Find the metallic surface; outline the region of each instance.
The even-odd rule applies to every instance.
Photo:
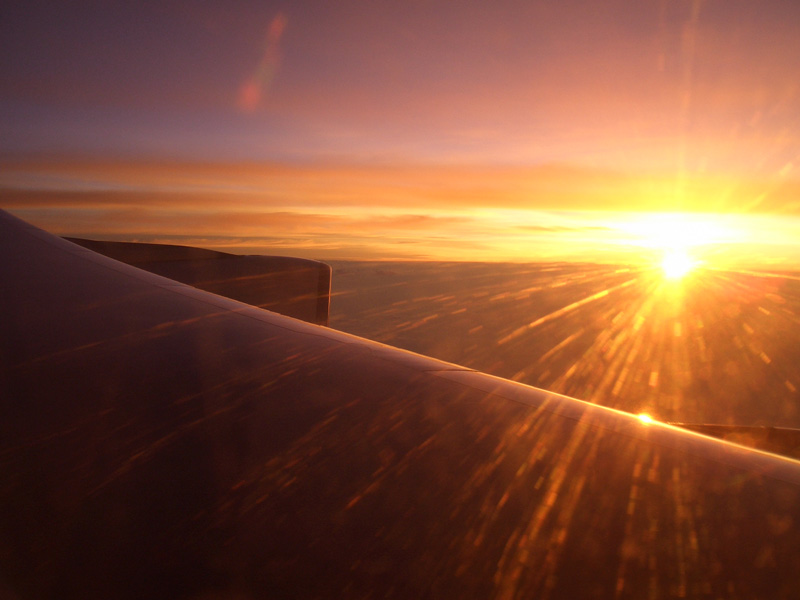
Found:
[[[182,285],[103,257],[0,213],[0,574],[7,596],[23,598],[265,598],[288,597],[661,598],[665,597],[800,598],[800,463],[489,376],[267,312]]]
[[[328,325],[330,301],[331,267],[319,261],[281,256],[245,256],[184,246],[122,242],[100,241],[70,238],[72,242],[114,259],[180,282],[284,315],[321,325]]]
[[[672,424],[706,435],[715,437],[743,445],[791,457],[800,460],[800,429],[757,426],[737,426],[713,424],[674,423]]]

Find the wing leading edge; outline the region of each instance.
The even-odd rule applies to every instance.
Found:
[[[496,378],[253,308],[113,261],[0,213],[0,502],[0,577],[8,592],[20,598],[195,597],[247,598],[304,597],[799,597],[800,463],[744,448]]]

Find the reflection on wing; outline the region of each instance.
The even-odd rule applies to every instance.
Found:
[[[113,261],[0,214],[0,503],[0,583],[19,598],[164,598],[386,597],[483,598],[800,597],[796,568],[800,558],[800,463],[513,383],[246,306]]]
[[[675,425],[704,434],[743,445],[795,458],[800,460],[800,429],[789,428],[758,426],[741,426],[713,424],[675,423]]]

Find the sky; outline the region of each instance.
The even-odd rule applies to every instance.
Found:
[[[44,2],[33,0],[0,8],[0,206],[55,233],[87,237],[194,244],[240,252],[260,252],[326,258],[401,258],[455,260],[627,260],[655,255],[673,244],[688,248],[711,264],[738,263],[792,266],[800,262],[800,3],[793,0],[523,1],[272,1]]]

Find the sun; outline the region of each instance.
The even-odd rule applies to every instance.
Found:
[[[705,265],[709,257],[714,255],[714,248],[737,239],[736,231],[720,215],[679,213],[650,213],[633,215],[615,224],[615,228],[619,230],[626,236],[628,244],[649,250],[643,256],[653,261],[653,265],[659,268],[665,280],[676,282],[684,278],[700,265]]]
[[[689,273],[696,266],[696,262],[692,259],[686,251],[681,249],[667,249],[664,253],[661,263],[661,267],[664,277],[669,280],[676,281],[681,279]]]

